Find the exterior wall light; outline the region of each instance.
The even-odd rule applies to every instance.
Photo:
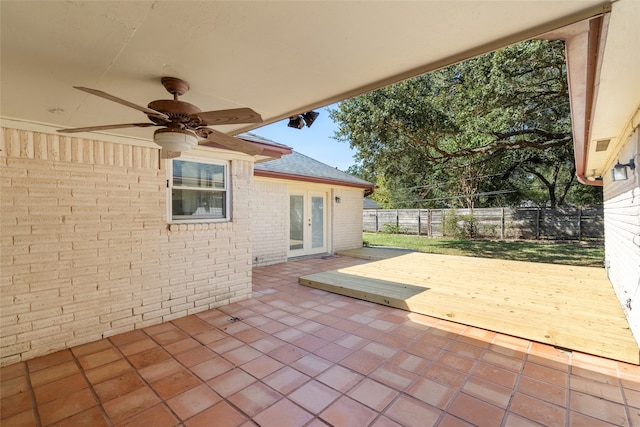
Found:
[[[335,196],[335,202],[337,203],[341,203],[341,198],[339,196]]]
[[[319,115],[319,113],[314,111],[309,111],[299,115],[290,117],[289,120],[288,127],[296,128],[297,129],[301,129],[305,126],[310,127],[314,122]]]
[[[300,116],[294,116],[289,119],[288,127],[290,127],[298,129],[302,129],[305,125],[303,118]]]
[[[305,113],[302,116],[307,127],[310,127],[314,122],[319,115],[319,113],[314,111],[309,111]]]
[[[635,163],[633,157],[628,163],[622,164],[618,161],[612,170],[612,177],[613,181],[620,181],[627,180],[628,178],[627,168],[634,170],[635,168]]]

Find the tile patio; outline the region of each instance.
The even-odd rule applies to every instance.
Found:
[[[318,257],[253,269],[254,298],[144,329],[133,331],[3,368],[1,372],[1,426],[225,426],[466,426],[640,426],[640,367],[574,352],[568,353],[543,344],[386,307],[297,285],[299,276],[368,262],[348,257]]]

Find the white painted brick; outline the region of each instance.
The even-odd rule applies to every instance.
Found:
[[[31,346],[31,342],[17,342],[17,343],[0,348],[3,358],[2,366],[5,366],[11,363],[15,363],[16,359],[19,361],[23,360],[22,358],[22,354],[28,351]]]
[[[31,282],[29,286],[30,286],[30,292],[37,292],[55,289],[59,291],[61,297],[63,297],[71,294],[72,287],[72,283],[71,279],[55,279],[51,278],[51,279],[45,281],[37,282]]]
[[[110,323],[112,328],[109,333],[113,332],[113,334],[118,333],[129,331],[134,329],[136,324],[142,321],[142,315],[135,315],[124,318],[115,320]]]
[[[187,315],[191,315],[203,312],[208,310],[208,307],[206,306],[197,306],[199,307],[194,307],[190,309],[187,311]]]
[[[143,318],[143,320],[156,319],[162,319],[163,316],[166,316],[170,314],[170,309],[168,308],[163,308],[163,309],[147,312],[142,314]]]
[[[3,315],[0,319],[0,327],[5,327],[15,325],[19,324],[18,323],[18,315],[14,314],[10,315]]]
[[[39,339],[55,334],[60,333],[61,331],[60,325],[55,325],[44,328],[21,333],[18,334],[16,338],[18,343],[29,342],[33,340]]]
[[[81,326],[79,325],[73,328],[73,336],[77,338],[82,337],[89,338],[87,337],[92,337],[92,340],[97,340],[102,338],[102,332],[105,325],[97,324],[93,326]]]
[[[216,303],[216,301],[217,301],[215,296],[208,296],[210,297],[200,299],[200,300],[194,302],[194,307],[210,307],[211,304]]]
[[[0,348],[5,347],[16,344],[16,339],[15,335],[11,335],[13,336],[9,336],[1,337],[0,340]]]
[[[6,256],[2,258],[2,274],[4,277],[19,276],[27,274],[31,271],[31,263],[18,264],[14,264],[12,257]]]
[[[170,307],[171,311],[172,314],[181,313],[183,315],[179,317],[181,317],[185,316],[188,310],[194,307],[194,304],[192,303],[185,302],[185,303],[173,306]]]
[[[30,303],[19,303],[15,302],[15,297],[7,296],[3,295],[2,302],[2,308],[1,312],[2,316],[9,316],[16,315],[22,313],[28,312],[30,309]],[[3,293],[4,295],[4,288]]]
[[[19,360],[114,333],[151,325],[224,304],[250,290],[251,234],[250,229],[251,207],[252,163],[244,161],[242,166],[234,166],[233,222],[166,226],[165,162],[159,163],[157,149],[148,149],[90,140],[2,129],[4,141],[10,136],[9,148],[1,159],[4,179],[0,180],[3,213],[2,218],[2,315],[16,323],[19,313],[32,322],[10,324],[2,328],[0,339],[3,344],[0,363]],[[16,346],[18,334],[45,348],[33,348],[28,342]],[[60,326],[60,333],[54,333],[52,326]],[[9,238],[5,238],[5,230],[9,230]]]
[[[180,305],[186,303],[186,297],[181,297],[183,298],[170,299],[162,302],[162,308],[167,308]]]
[[[113,321],[122,319],[129,318],[132,316],[132,311],[133,310],[129,309],[128,310],[124,310],[107,314],[104,314],[99,317],[100,323],[108,323],[113,322]]]
[[[162,303],[160,302],[156,302],[158,303],[148,304],[144,305],[140,307],[136,307],[132,310],[134,315],[140,314],[144,314],[143,315],[147,313],[155,312],[162,309]]]
[[[74,320],[74,316],[71,314],[61,314],[54,317],[40,320],[32,322],[32,328],[35,330],[41,329],[53,325],[61,325],[70,322]]]
[[[62,308],[60,307],[51,308],[42,310],[33,310],[26,313],[22,313],[18,314],[17,319],[19,323],[27,322],[31,322],[42,319],[47,318],[53,318],[57,316],[62,315]]]

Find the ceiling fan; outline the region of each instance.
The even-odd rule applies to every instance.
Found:
[[[241,152],[251,155],[259,154],[263,150],[251,143],[208,127],[214,125],[249,123],[257,123],[262,121],[261,115],[249,108],[241,108],[203,112],[196,106],[178,99],[182,95],[188,91],[190,87],[186,81],[172,77],[162,77],[161,82],[167,91],[173,95],[173,100],[158,100],[150,102],[146,108],[96,89],[74,86],[74,88],[138,110],[146,114],[151,122],[105,125],[65,129],[58,130],[58,132],[67,133],[85,132],[132,127],[162,127],[154,132],[154,142],[163,148],[162,158],[178,157],[181,152],[189,150],[198,145],[198,138],[205,139],[199,143],[211,142],[232,150]]]

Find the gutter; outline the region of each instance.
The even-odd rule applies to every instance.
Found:
[[[576,164],[576,174],[579,182],[586,185],[597,186],[603,186],[603,180],[590,181],[586,177],[587,173],[586,168],[589,152],[589,146],[591,126],[591,122],[595,100],[595,92],[596,76],[598,67],[603,30],[603,26],[604,16],[599,16],[589,21],[589,30],[587,54],[586,98],[585,102],[584,131],[584,141],[574,141],[574,153]],[[580,142],[582,147],[578,147]]]

